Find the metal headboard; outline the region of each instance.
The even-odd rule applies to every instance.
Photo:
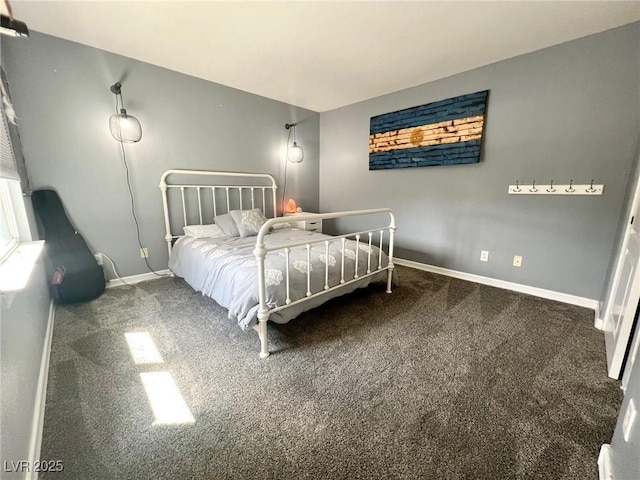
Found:
[[[173,241],[183,235],[182,227],[196,223],[202,224],[213,223],[216,215],[227,213],[233,209],[241,210],[246,209],[261,208],[265,216],[269,216],[267,211],[270,207],[272,217],[277,218],[276,191],[277,187],[274,177],[268,174],[261,174],[238,172],[187,170],[167,170],[162,174],[159,186],[162,192],[165,227],[165,237],[170,255]],[[182,223],[180,233],[175,235],[172,230],[171,213],[169,206],[169,191],[179,190],[182,208]],[[183,182],[173,184],[168,180],[171,175],[179,176]],[[213,183],[216,177],[220,179],[224,177],[230,181],[224,184]],[[196,197],[198,202],[190,201],[190,197]],[[198,184],[183,183],[196,180]],[[243,181],[242,185],[234,182]],[[194,214],[197,205],[197,216]],[[195,222],[188,223],[193,218]],[[266,200],[270,197],[270,203]],[[213,214],[207,215],[207,211]],[[194,195],[189,194],[194,191]]]

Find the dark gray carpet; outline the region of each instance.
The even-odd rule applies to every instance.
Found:
[[[270,326],[271,358],[260,360],[256,332],[243,332],[226,318],[226,311],[179,279],[167,278],[127,287],[112,288],[91,304],[57,307],[41,459],[64,461],[63,473],[40,474],[45,479],[391,479],[395,478],[492,479],[596,479],[598,449],[611,438],[622,397],[617,383],[607,378],[602,334],[593,328],[593,311],[406,268],[399,268],[400,284],[390,296],[378,285],[333,301],[282,326]],[[196,420],[195,424],[157,427],[138,373],[170,370]],[[123,334],[130,331],[149,331],[165,362],[151,367],[134,365]]]

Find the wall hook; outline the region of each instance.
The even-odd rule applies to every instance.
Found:
[[[575,189],[573,187],[573,180],[570,180],[569,188],[564,190],[567,191],[565,192],[571,193],[575,192]]]
[[[594,181],[592,178],[590,185],[591,186],[587,189],[585,190],[589,193],[594,193],[596,191],[593,187]]]
[[[556,191],[556,190],[553,186],[554,181],[552,179],[550,182],[550,188],[547,189],[547,192],[551,193]]]
[[[535,183],[535,179],[532,183],[532,188],[529,189],[529,191],[533,193],[538,191],[538,188],[537,190]]]
[[[515,192],[521,192],[521,188],[519,186],[519,180],[517,180],[516,183],[516,188],[512,190]]]

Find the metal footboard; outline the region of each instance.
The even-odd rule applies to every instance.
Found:
[[[267,322],[271,314],[289,307],[346,287],[367,277],[379,274],[382,271],[387,271],[387,293],[391,293],[392,276],[394,267],[393,259],[394,235],[396,227],[395,218],[391,210],[386,208],[317,214],[296,215],[296,221],[335,219],[339,218],[381,214],[388,214],[389,223],[376,228],[333,236],[329,239],[325,238],[270,247],[265,244],[265,236],[274,225],[286,223],[291,219],[284,217],[269,219],[262,227],[257,236],[254,252],[258,264],[259,298],[258,323],[255,328],[258,332],[261,344],[260,357],[265,358],[269,356]],[[306,269],[307,286],[306,297],[292,301],[290,294],[290,270],[289,253],[293,247],[307,247],[307,264],[311,265],[311,249],[314,245],[323,244],[328,258],[330,244],[339,241],[342,245],[341,261],[331,268],[329,261],[325,261],[325,280],[322,288],[314,292],[311,288],[311,267]],[[269,309],[266,300],[265,259],[268,253],[275,251],[284,251],[286,262],[286,274],[285,278],[286,300],[284,305]],[[348,238],[354,239],[356,243],[355,267],[353,275],[345,272],[345,243]],[[368,246],[366,274],[359,274],[359,248],[361,240]],[[337,285],[329,286],[329,271],[333,268],[340,268],[340,280]],[[379,248],[376,270],[371,269],[372,250],[374,246]],[[385,233],[387,233],[387,252],[388,262],[386,266],[382,267],[382,257],[385,245]]]

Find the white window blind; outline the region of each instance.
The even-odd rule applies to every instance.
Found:
[[[12,145],[7,116],[5,112],[4,101],[1,108],[0,143],[0,177],[13,180],[20,180],[20,179],[17,169],[15,155]]]
[[[19,181],[23,195],[29,195],[31,191],[20,139],[20,135],[18,127],[15,123],[11,123],[10,118],[14,117],[16,113],[12,112],[10,116],[7,115],[7,110],[12,109],[12,104],[10,91],[4,69],[0,68],[1,85],[0,120],[0,178]]]

